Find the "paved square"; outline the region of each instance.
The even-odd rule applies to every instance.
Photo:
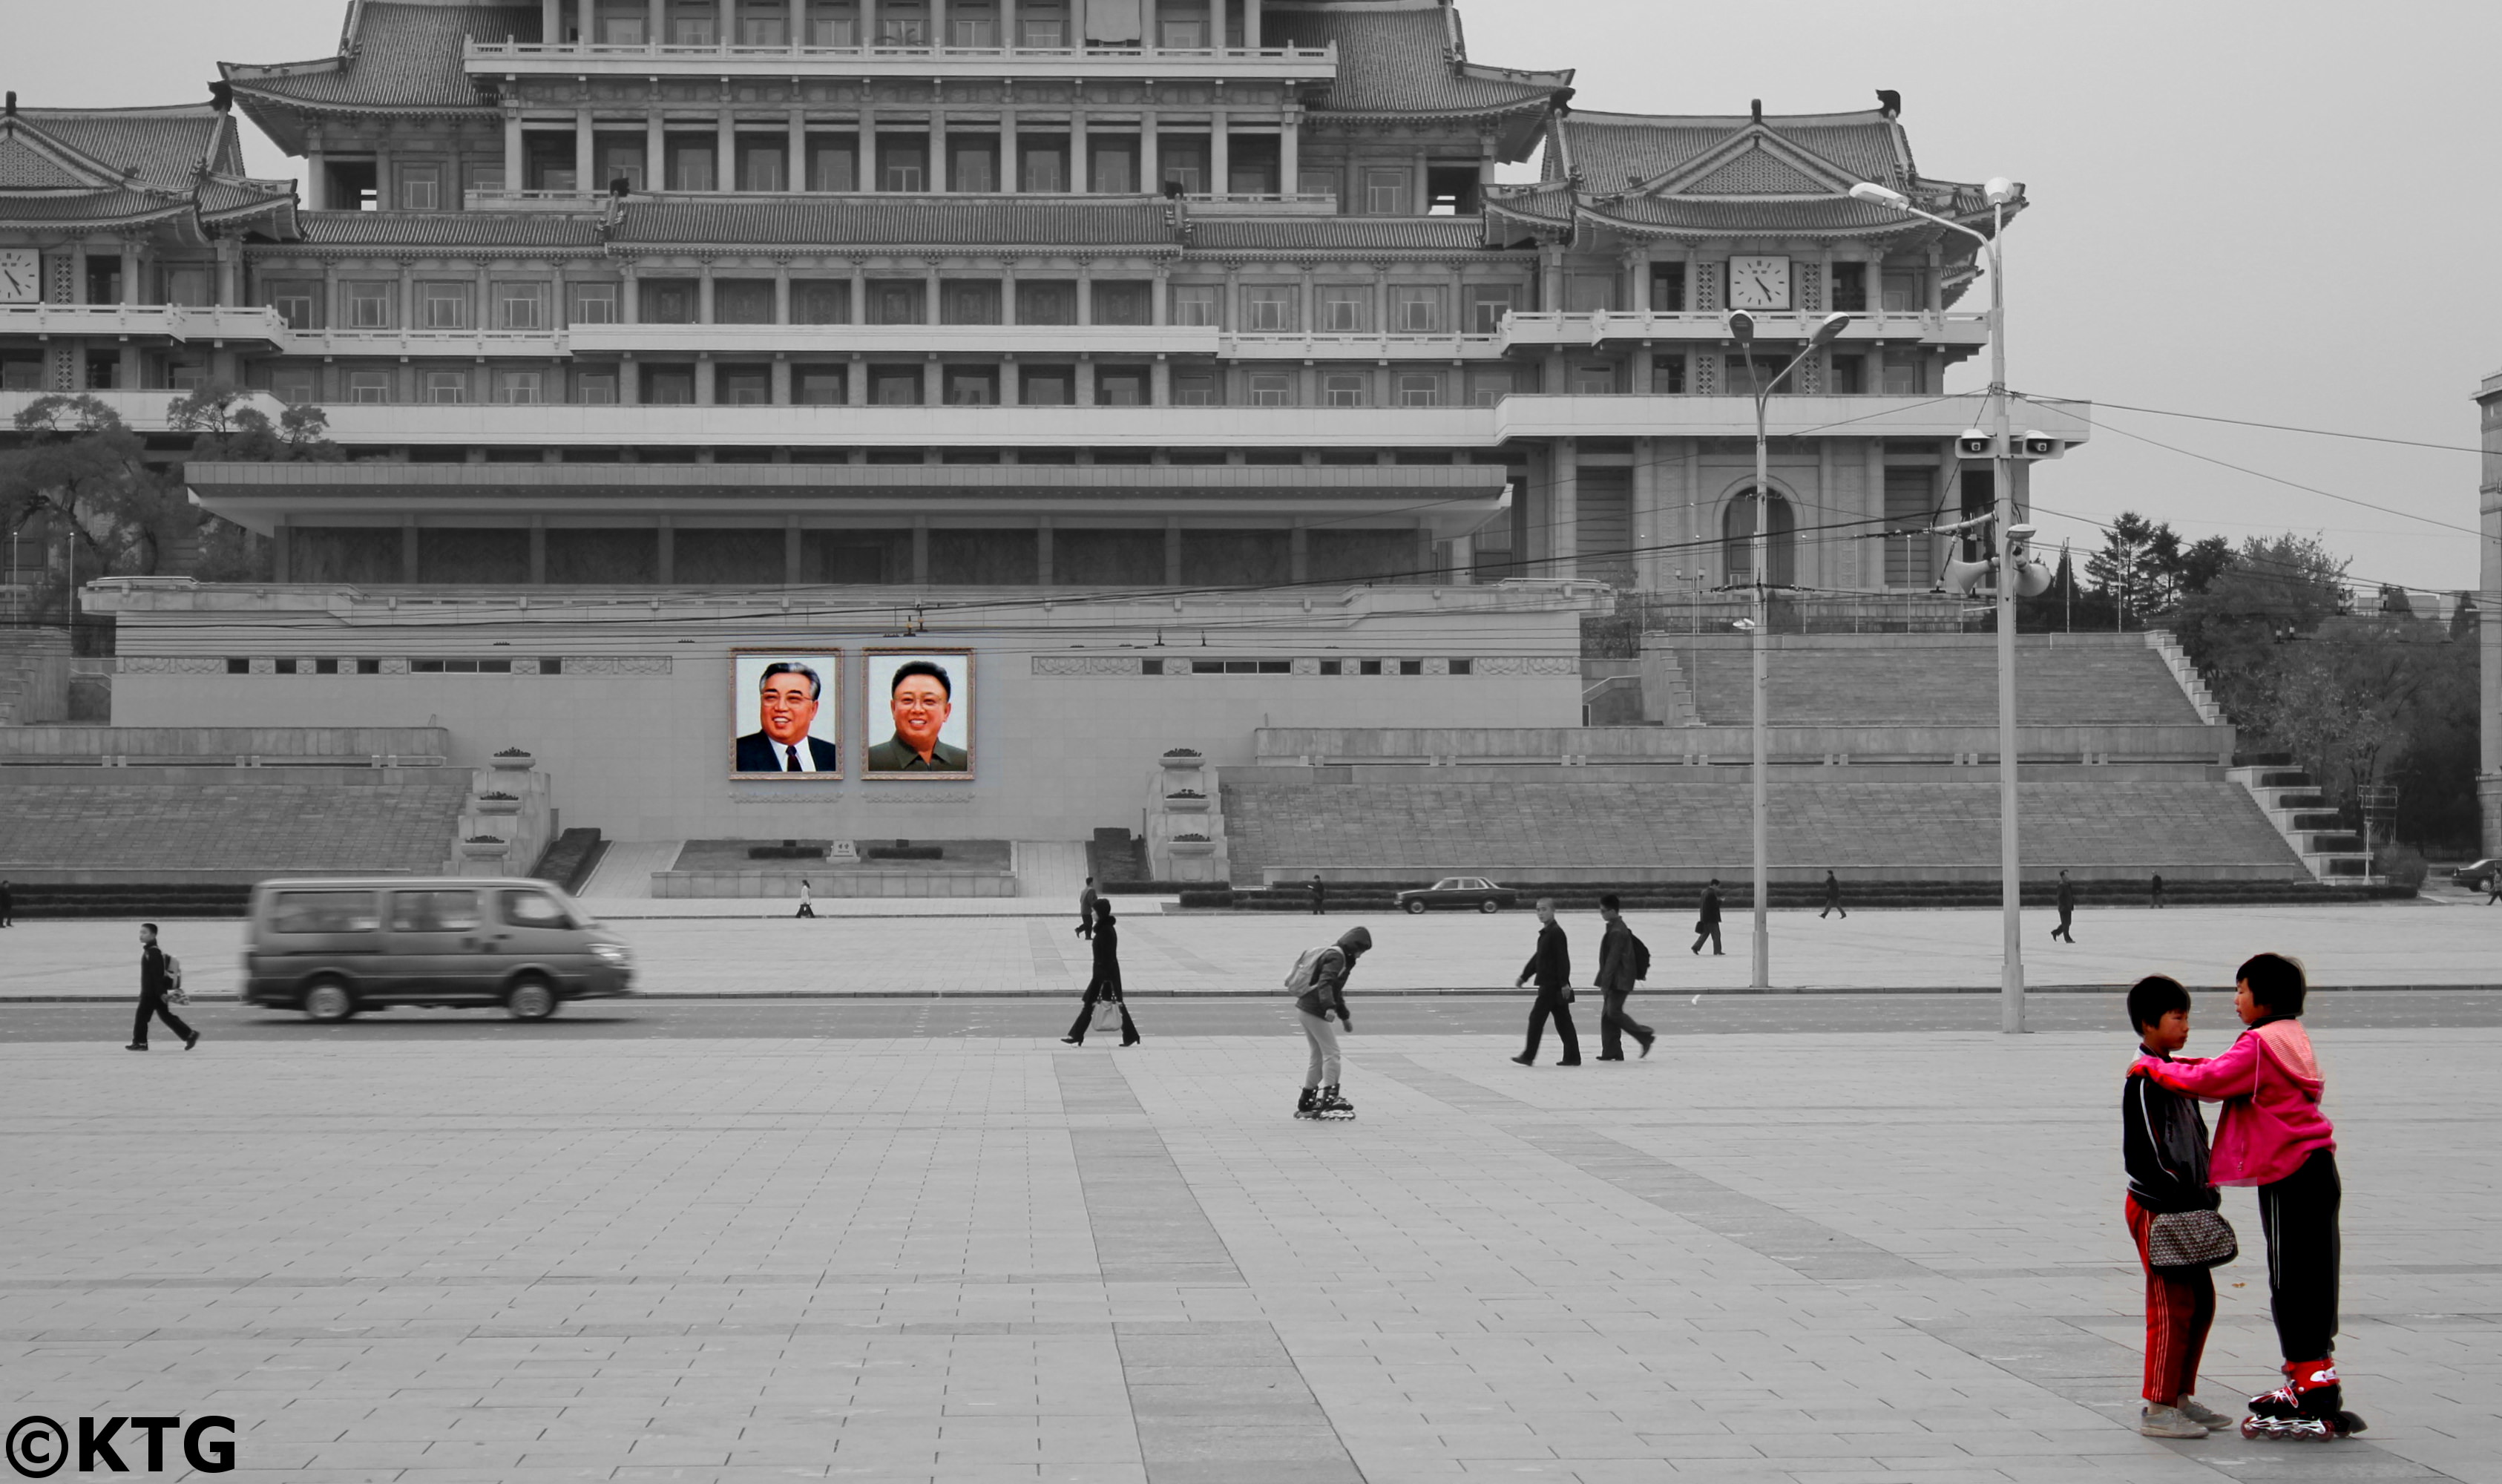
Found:
[[[2372,1433],[2350,1444],[2154,1443],[2134,1433],[2140,1279],[2117,1216],[2116,1034],[1734,1034],[1673,1039],[1647,1061],[1572,1070],[1510,1066],[1508,1039],[1465,1035],[1350,1038],[1354,1124],[1291,1121],[1302,1048],[1275,1036],[1157,1037],[1131,1051],[999,1038],[302,1043],[230,1040],[141,1059],[96,1043],[0,1045],[0,1414],[234,1416],[241,1480],[1059,1480],[1189,1484],[1317,1480],[2409,1480],[2502,1481],[2502,1276],[2489,1130],[2502,1110],[2502,1030],[2322,1030],[2348,1184],[2344,1369]],[[2226,1200],[2251,1255],[2228,1270],[2203,1396],[2221,1408],[2269,1381],[2275,1356],[2248,1195]],[[2193,1051],[2221,1046],[2212,999]]]

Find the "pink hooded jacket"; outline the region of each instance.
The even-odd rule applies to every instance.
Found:
[[[2317,1105],[2325,1083],[2301,1022],[2282,1018],[2247,1029],[2225,1053],[2215,1058],[2164,1061],[2143,1056],[2136,1064],[2161,1085],[2184,1095],[2224,1103],[2214,1143],[2210,1175],[2217,1185],[2267,1185],[2292,1175],[2315,1149],[2335,1149],[2334,1130]]]

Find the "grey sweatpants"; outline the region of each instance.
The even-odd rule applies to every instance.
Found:
[[[1340,1080],[1340,1057],[1337,1026],[1333,1021],[1306,1011],[1298,1010],[1299,1018],[1310,1048],[1305,1087],[1336,1086]]]

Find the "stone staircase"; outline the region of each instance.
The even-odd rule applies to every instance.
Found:
[[[2365,842],[2345,824],[2305,771],[2279,764],[2231,767],[2227,776],[2247,792],[2316,880],[2366,884],[2372,880],[2372,859]]]
[[[1995,645],[1955,636],[1901,636],[1888,646],[1847,642],[1843,637],[1781,636],[1775,640],[1767,682],[1772,725],[1995,725],[1998,693]],[[2199,707],[2165,657],[2140,635],[2050,635],[2019,638],[2017,702],[2020,725],[2216,725],[2220,718]],[[1752,720],[1752,670],[1747,646],[1707,635],[1702,641],[1661,645],[1675,655],[1705,723],[1742,726]],[[1645,636],[1674,642],[1676,635]]]
[[[2176,636],[2165,630],[2148,630],[2145,636],[2147,646],[2162,658],[2186,697],[2204,722],[2212,725],[2227,725],[2227,720],[2193,662],[2188,658]]]
[[[0,876],[22,882],[243,882],[294,873],[432,874],[442,871],[473,789],[468,769],[220,768],[7,768],[0,789]]]

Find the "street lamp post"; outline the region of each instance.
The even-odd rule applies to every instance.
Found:
[[[2015,702],[2015,595],[2018,573],[2011,532],[2014,523],[2010,409],[2005,365],[2004,279],[2001,250],[2006,209],[2018,195],[2013,184],[2001,176],[1985,183],[1984,195],[1993,210],[1993,230],[1988,233],[1915,207],[1905,193],[1870,182],[1851,186],[1852,198],[1925,219],[1977,240],[1987,253],[1991,299],[1988,323],[1991,354],[1992,459],[1997,560],[1996,597],[2000,765],[2003,961],[2002,965],[2002,1030],[2021,1034],[2024,1027],[2024,984],[2021,954],[2021,871],[2019,856]]]
[[[1853,317],[1843,312],[1824,317],[1808,341],[1768,383],[1757,373],[1753,351],[1754,319],[1744,311],[1731,311],[1725,319],[1732,337],[1745,350],[1755,413],[1754,525],[1750,543],[1754,615],[1749,626],[1752,678],[1752,987],[1769,989],[1768,756],[1769,503],[1767,422],[1769,399],[1782,382],[1810,355],[1830,345]]]

